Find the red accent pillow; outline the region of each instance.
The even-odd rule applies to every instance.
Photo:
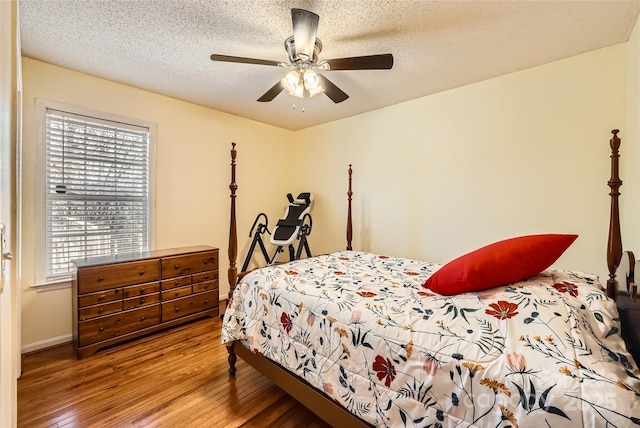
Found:
[[[555,262],[579,235],[551,234],[541,234],[518,237],[496,242],[466,254],[446,264],[428,278],[422,286],[443,295],[452,295],[464,292],[483,290],[523,280],[535,276]]]

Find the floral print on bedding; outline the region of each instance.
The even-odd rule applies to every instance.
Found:
[[[616,304],[607,297],[595,276],[575,272],[548,270],[529,280],[476,293],[442,297],[421,286],[439,265],[407,259],[360,252],[345,251],[260,269],[245,276],[235,290],[224,317],[222,343],[240,340],[254,353],[261,354],[287,368],[357,416],[374,426],[467,427],[621,427],[640,426],[640,381],[638,368],[622,342]]]

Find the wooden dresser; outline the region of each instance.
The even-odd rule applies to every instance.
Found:
[[[218,268],[218,248],[204,246],[197,246],[163,250],[156,250],[142,253],[74,260],[75,270],[73,284],[73,344],[79,359],[93,354],[101,348],[112,345],[205,316],[217,316],[219,311]]]

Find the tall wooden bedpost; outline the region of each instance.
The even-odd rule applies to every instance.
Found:
[[[617,135],[619,130],[615,129],[611,131],[614,137],[610,140],[611,154],[611,177],[607,184],[611,190],[609,194],[611,198],[610,223],[609,227],[607,251],[607,261],[609,273],[609,278],[607,281],[607,295],[614,300],[616,299],[618,290],[616,278],[616,271],[620,263],[622,255],[622,243],[620,227],[619,208],[619,189],[622,184],[619,175],[619,149],[621,141]]]
[[[236,191],[238,187],[236,181],[236,160],[237,152],[235,148],[236,143],[232,143],[231,154],[231,182],[229,186],[231,207],[230,210],[230,218],[229,241],[228,249],[229,267],[228,272],[229,290],[227,298],[227,302],[231,301],[232,296],[237,280],[237,269],[236,265],[237,253],[237,237],[236,214]],[[231,377],[235,376],[236,369],[235,365],[237,357],[234,351],[233,343],[227,346],[228,356],[228,362],[229,366],[228,373]]]
[[[228,253],[229,263],[228,274],[229,290],[227,299],[228,303],[231,299],[237,280],[237,269],[236,265],[237,253],[237,237],[236,214],[236,191],[238,187],[236,180],[236,160],[237,152],[235,148],[236,143],[232,143],[231,156],[231,182],[229,186],[231,203],[230,214],[230,223],[229,236]]]
[[[347,241],[347,245],[346,250],[352,250],[352,194],[353,196],[352,187],[352,164],[349,164],[348,175],[348,193],[347,191],[348,199],[348,205],[347,224],[346,235]]]

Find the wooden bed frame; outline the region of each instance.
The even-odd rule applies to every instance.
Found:
[[[235,364],[238,356],[328,423],[333,426],[366,427],[371,425],[358,418],[323,393],[310,386],[307,382],[267,358],[254,354],[243,346],[238,340],[227,345],[229,367],[228,374],[233,377],[236,371]],[[627,288],[633,301],[637,292],[634,279],[635,256],[632,252],[623,250],[620,228],[619,199],[622,182],[619,176],[619,149],[621,141],[617,135],[619,130],[615,129],[611,131],[613,135],[610,141],[611,153],[611,177],[608,183],[611,199],[610,219],[607,249],[607,262],[609,274],[606,286],[608,296],[616,301],[618,294],[618,283],[616,273],[624,255],[629,261],[629,271],[626,278]],[[237,254],[236,193],[238,186],[236,182],[236,144],[232,142],[231,157],[231,172],[230,195],[231,203],[230,216],[229,245],[228,249],[229,263],[228,277],[229,285],[228,301],[230,301],[238,279],[249,272],[238,272],[236,265]],[[347,243],[346,250],[352,250],[352,165],[348,167],[348,208],[346,233]]]

